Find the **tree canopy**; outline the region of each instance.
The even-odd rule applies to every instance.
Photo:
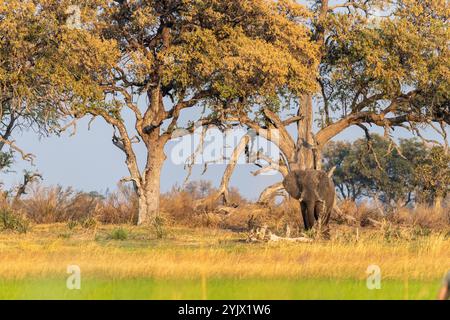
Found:
[[[90,50],[79,51],[81,45],[92,50],[96,44],[92,40],[91,32],[87,30],[76,32],[76,36],[67,21],[68,15],[65,10],[70,1],[45,0],[41,1],[24,0],[26,1],[0,1],[0,147],[1,151],[5,145],[20,153],[24,159],[30,160],[32,156],[16,146],[12,137],[14,131],[32,129],[41,134],[47,134],[51,131],[58,131],[61,117],[65,115],[64,110],[71,108],[74,103],[83,103],[89,99],[93,101],[100,98],[94,95],[96,86],[90,84],[82,73],[74,73],[79,65],[89,68],[89,55],[85,54]],[[95,50],[95,56],[100,60],[108,61],[109,53],[105,54],[100,50]],[[3,157],[7,158],[9,153],[5,153]],[[79,37],[82,32],[85,38]],[[88,14],[88,10],[84,10],[84,14]]]
[[[334,174],[334,180],[338,191],[341,198],[356,201],[366,198],[374,198],[379,200],[391,207],[405,206],[420,203],[433,204],[437,198],[444,198],[448,194],[450,183],[450,158],[442,147],[435,145],[427,146],[421,141],[415,138],[400,140],[398,147],[394,147],[390,141],[381,136],[373,134],[368,142],[366,139],[358,139],[353,142],[331,142],[325,147],[323,156],[326,170],[336,167]]]
[[[436,0],[425,1],[409,0],[398,1],[366,1],[347,3],[350,14],[339,11],[328,15],[328,19],[323,23],[327,30],[324,42],[324,58],[321,65],[320,72],[324,103],[341,113],[356,113],[363,110],[382,111],[384,115],[394,114],[398,117],[389,120],[386,124],[394,126],[410,120],[440,120],[450,122],[449,104],[449,72],[450,60],[448,48],[449,31],[447,26],[449,15],[448,1]]]

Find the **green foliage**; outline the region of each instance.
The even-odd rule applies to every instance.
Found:
[[[448,28],[449,10],[448,1],[442,0],[421,1],[417,0],[400,0],[394,2],[381,0],[379,1],[353,1],[345,10],[336,10],[329,14],[324,22],[327,32],[327,42],[323,49],[325,54],[320,72],[328,103],[345,114],[349,109],[356,113],[364,109],[371,112],[381,111],[386,108],[386,101],[392,102],[396,114],[418,115],[422,118],[439,118],[450,123],[450,111],[448,105],[450,86],[449,77],[450,57],[448,47],[450,32]],[[378,17],[372,13],[381,11],[390,17]]]
[[[420,195],[423,200],[429,203],[433,203],[436,198],[445,198],[450,191],[450,154],[442,147],[434,146],[423,160],[423,164],[417,167],[415,173],[420,187]]]
[[[115,240],[123,241],[128,239],[128,231],[121,227],[117,228],[115,228],[111,233],[109,237],[110,239]]]
[[[98,222],[95,218],[89,217],[85,217],[87,218],[82,218],[81,220],[77,220],[69,219],[67,222],[67,226],[69,230],[73,230],[74,229],[78,226],[80,226],[85,229],[92,229],[98,226]]]
[[[31,229],[31,225],[28,219],[19,213],[9,208],[4,207],[0,209],[0,230],[9,230],[14,232],[23,233],[27,233]]]
[[[118,93],[132,84],[141,89],[141,93],[150,92],[153,86],[149,86],[149,80],[161,83],[163,94],[179,101],[203,91],[198,103],[212,106],[214,110],[222,109],[225,102],[240,102],[241,112],[245,103],[249,106],[257,101],[279,101],[278,95],[288,88],[295,93],[312,92],[316,87],[313,68],[316,64],[317,46],[309,42],[310,33],[306,25],[301,22],[311,16],[305,7],[290,0],[273,3],[263,0],[242,1],[238,0],[225,1],[211,0],[178,1],[157,2],[147,1],[135,1],[125,6],[113,2],[104,6],[104,10],[93,24],[97,27],[93,37],[107,39],[116,51],[116,60],[109,65],[109,70],[103,70],[104,63],[97,62],[93,68],[99,67],[97,72],[91,74],[95,76],[94,81],[115,84],[115,89]],[[127,105],[118,97],[114,97],[118,109]],[[111,74],[115,74],[119,70],[119,78],[111,78]],[[111,85],[104,90],[111,93]],[[99,74],[105,79],[98,79]]]
[[[72,230],[76,228],[79,224],[78,221],[74,220],[70,220],[72,219],[68,220],[67,224],[67,228],[70,230]]]
[[[445,155],[443,149],[438,147],[428,148],[422,143],[415,139],[401,139],[398,147],[394,147],[393,143],[378,135],[372,135],[369,142],[365,139],[359,139],[352,143],[346,142],[331,142],[324,150],[324,159],[328,170],[336,166],[334,179],[339,195],[343,198],[358,200],[364,197],[371,197],[376,196],[387,205],[406,205],[423,198],[423,194],[430,194],[433,199],[436,195],[445,196],[450,185],[449,172],[450,157]]]
[[[10,152],[1,152],[0,150],[0,171],[4,171],[9,169],[12,166],[13,162],[13,154]]]

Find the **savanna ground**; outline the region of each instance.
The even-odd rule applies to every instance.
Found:
[[[204,228],[168,227],[160,239],[161,233],[149,227],[99,225],[89,228],[63,224],[35,225],[27,234],[19,234],[6,231],[0,233],[0,299],[432,299],[436,298],[443,274],[450,268],[450,239],[448,231],[422,233],[412,229],[383,230],[372,228],[352,228],[342,225],[332,225],[331,240],[317,240],[312,243],[246,242],[247,234],[219,229]],[[381,290],[369,290],[366,285],[367,276],[366,271],[369,265],[378,265],[381,269]],[[81,290],[69,290],[66,285],[68,265],[78,265],[81,271]]]

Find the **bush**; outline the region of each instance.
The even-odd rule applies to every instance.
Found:
[[[97,225],[97,221],[93,218],[90,217],[85,219],[81,222],[81,226],[85,229],[92,229],[96,227]]]
[[[155,232],[157,238],[160,239],[164,238],[166,235],[166,231],[164,227],[165,223],[165,222],[164,218],[158,216],[153,219],[152,226]]]
[[[120,227],[121,228],[117,228],[112,231],[109,238],[113,240],[116,240],[123,241],[128,239],[128,232],[124,229]]]
[[[14,232],[23,233],[27,233],[30,229],[30,223],[28,219],[21,214],[18,213],[9,208],[2,208],[0,211],[0,228],[3,230],[9,230]]]
[[[44,187],[35,183],[31,189],[30,195],[15,204],[21,210],[26,213],[27,217],[36,223],[55,223],[72,221],[72,228],[75,221],[85,228],[91,228],[98,222],[113,224],[130,223],[134,221],[137,214],[137,198],[132,187],[120,185],[117,191],[103,195],[93,192],[79,192],[69,188],[65,189],[59,186],[53,187]]]
[[[168,221],[192,227],[217,227],[219,224],[220,217],[214,216],[216,211],[221,205],[221,199],[207,201],[200,204],[197,200],[206,199],[216,193],[217,189],[213,188],[211,182],[201,180],[190,182],[184,187],[174,186],[171,191],[161,195],[161,209]],[[241,196],[236,188],[230,188],[229,193],[229,201],[234,207],[247,205],[247,201]]]
[[[71,230],[75,229],[78,225],[79,224],[78,221],[70,220],[67,222],[67,226],[69,230]]]
[[[52,187],[45,187],[35,184],[31,189],[30,196],[22,200],[16,205],[24,211],[30,219],[37,223],[50,223],[65,222],[69,220],[79,221],[92,213],[95,208],[98,199],[92,197],[87,194],[75,191],[71,188],[64,189],[60,186]]]

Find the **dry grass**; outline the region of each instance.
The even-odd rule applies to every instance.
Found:
[[[344,201],[340,203],[340,208],[345,215],[353,217],[359,225],[364,226],[370,224],[370,219],[378,221],[383,221],[400,226],[411,227],[416,227],[425,229],[444,230],[450,226],[450,208],[446,207],[439,210],[435,208],[423,205],[419,205],[415,208],[396,208],[392,213],[386,213],[373,205],[363,202],[357,205],[357,204],[351,201]]]
[[[216,191],[208,181],[193,182],[182,188],[174,187],[171,191],[161,195],[161,215],[167,225],[176,226],[217,228],[238,231],[248,231],[253,228],[268,225],[273,232],[283,233],[288,224],[294,237],[299,235],[303,229],[303,222],[299,213],[298,201],[287,200],[277,204],[262,206],[251,203],[242,198],[236,190],[230,190],[231,202],[237,207],[227,212],[222,210],[219,201],[210,204],[207,209],[196,207],[196,201],[209,196]],[[16,203],[12,203],[5,198],[0,198],[0,208],[16,211],[19,215],[27,217],[30,221],[36,224],[58,223],[71,221],[84,225],[92,225],[93,221],[97,223],[114,224],[133,223],[137,216],[137,198],[131,187],[119,186],[118,190],[104,195],[93,193],[79,192],[70,188],[50,187],[34,184],[26,197]],[[353,226],[370,226],[372,220],[403,226],[437,230],[443,230],[450,225],[450,211],[448,206],[439,212],[426,206],[419,206],[415,209],[399,208],[388,214],[366,202],[357,204],[350,201],[344,201],[339,205],[344,214],[354,218]],[[338,223],[345,224],[350,222],[335,214],[331,219]]]
[[[13,205],[4,200],[0,204],[0,208],[12,227],[4,228],[0,218],[0,283],[5,293],[4,297],[13,297],[18,292],[24,297],[39,297],[43,289],[46,293],[60,292],[50,297],[64,297],[67,265],[78,265],[91,291],[84,291],[87,296],[110,297],[111,284],[117,284],[128,298],[138,290],[138,297],[147,297],[147,290],[158,290],[151,286],[144,290],[142,286],[150,280],[161,283],[161,292],[154,297],[161,298],[179,291],[179,283],[192,284],[186,297],[196,297],[195,282],[215,284],[220,297],[234,298],[237,288],[232,284],[237,282],[246,293],[245,283],[251,283],[253,287],[262,287],[261,297],[291,297],[288,290],[298,290],[298,297],[308,296],[305,292],[313,291],[321,297],[322,290],[339,290],[329,296],[334,298],[351,297],[371,297],[365,287],[366,271],[369,265],[381,266],[383,285],[391,286],[381,297],[408,297],[409,283],[414,284],[419,297],[427,287],[429,299],[434,297],[434,283],[438,283],[445,272],[450,269],[450,235],[448,211],[438,211],[420,206],[416,210],[402,209],[387,215],[365,203],[357,205],[349,202],[340,205],[345,215],[354,217],[348,221],[339,216],[332,216],[331,241],[316,240],[312,243],[249,243],[245,241],[251,229],[266,225],[276,234],[283,235],[289,224],[292,236],[298,236],[303,229],[297,201],[290,201],[264,206],[248,203],[236,196],[237,208],[221,208],[217,202],[208,211],[195,209],[195,200],[214,191],[202,184],[185,189],[175,189],[162,196],[162,218],[157,226],[135,227],[130,224],[136,217],[136,199],[131,189],[123,189],[105,196],[75,192],[69,189],[53,188],[38,188],[20,202]],[[20,233],[15,226],[20,217],[26,217],[34,223],[26,234]],[[312,287],[304,292],[296,287],[309,283]],[[348,287],[345,295],[340,294],[344,281]],[[166,283],[172,283],[172,290],[165,290]],[[278,287],[277,291],[270,287],[270,282]],[[227,294],[222,296],[225,287]]]
[[[82,223],[87,220],[94,219],[99,222],[106,223],[131,223],[136,219],[137,209],[137,200],[132,189],[126,186],[120,185],[117,191],[103,195],[94,192],[90,193],[77,191],[70,188],[63,188],[59,186],[47,187],[38,184],[34,184],[30,189],[28,196],[24,198],[17,203],[11,204],[14,209],[25,214],[33,222],[39,224],[57,223],[61,222],[74,221]]]
[[[129,235],[127,242],[110,240],[108,236],[114,227],[104,226],[88,231],[81,229],[68,231],[66,225],[37,225],[30,234],[20,235],[9,233],[0,233],[0,279],[20,279],[32,277],[65,277],[67,265],[75,264],[80,266],[84,277],[177,279],[175,278],[194,279],[200,277],[219,278],[297,279],[302,278],[365,279],[367,267],[372,264],[380,265],[384,279],[396,279],[435,280],[440,278],[446,270],[450,269],[450,240],[447,233],[436,233],[411,239],[399,238],[387,239],[383,230],[368,230],[356,232],[354,228],[338,227],[333,228],[332,241],[316,242],[309,244],[275,244],[271,243],[251,244],[240,242],[246,235],[219,230],[171,228],[167,239],[157,240],[150,229],[124,226]]]

